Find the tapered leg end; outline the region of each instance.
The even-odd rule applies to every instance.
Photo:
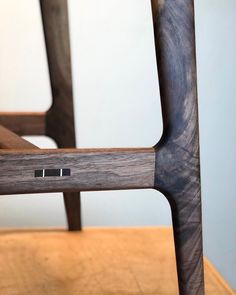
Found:
[[[202,234],[201,211],[201,207],[192,208],[192,206],[189,208],[187,203],[186,207],[178,206],[173,206],[176,208],[172,208],[172,212],[174,235],[177,267],[178,275],[179,289],[180,295],[204,295],[204,283],[203,260]],[[190,214],[186,214],[187,211]],[[196,218],[197,215],[200,218]]]
[[[71,231],[80,231],[82,227],[81,224],[81,208],[80,197],[80,193],[78,192],[73,193],[67,192],[68,193],[63,193],[66,213],[68,226],[68,230]]]

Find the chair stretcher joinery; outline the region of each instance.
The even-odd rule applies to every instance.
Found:
[[[193,0],[151,0],[152,7],[155,41],[160,88],[164,128],[161,140],[155,147],[136,149],[66,149],[75,147],[71,70],[69,48],[67,6],[66,0],[58,0],[52,1],[40,0],[41,5],[53,98],[53,104],[48,112],[34,114],[4,113],[0,114],[0,124],[21,135],[36,134],[43,134],[48,135],[55,139],[61,149],[55,150],[41,150],[22,139],[4,127],[0,127],[0,194],[28,193],[60,191],[64,191],[68,219],[71,229],[80,229],[80,203],[78,191],[89,190],[154,188],[162,192],[169,201],[172,213],[175,242],[179,289],[181,295],[204,295],[203,263],[202,254],[202,234],[198,123],[194,21],[194,9]]]

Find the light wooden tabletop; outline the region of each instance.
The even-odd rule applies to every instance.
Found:
[[[68,232],[64,230],[0,230],[0,295],[24,295],[28,294],[41,295],[109,295],[117,294],[122,295],[134,295],[138,294],[147,295],[178,295],[175,261],[172,233],[171,228],[134,228],[102,229],[88,228],[79,233]],[[205,259],[205,273],[206,295],[220,295],[235,294],[217,272],[207,259]]]

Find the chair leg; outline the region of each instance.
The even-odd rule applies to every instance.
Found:
[[[70,231],[76,231],[81,230],[81,210],[80,197],[80,193],[78,192],[65,192],[63,193],[64,197],[64,201],[66,213],[67,217],[68,227]]]
[[[174,234],[175,246],[176,258],[178,277],[179,287],[179,291],[181,295],[204,295],[203,267],[202,233],[201,214],[201,204],[199,198],[198,200],[194,200],[188,204],[183,204],[177,201],[177,204],[172,206],[172,215]]]
[[[45,0],[40,0],[41,11],[46,45],[49,70],[51,83],[53,102],[51,107],[46,114],[46,135],[54,139],[58,145],[59,148],[73,148],[76,146],[75,141],[74,118],[73,105],[72,78],[70,52],[69,31],[67,1],[65,0],[55,0],[51,1]],[[64,198],[69,230],[81,230],[80,204],[80,193],[74,193],[66,192],[64,194]]]
[[[202,248],[202,231],[201,208],[200,179],[199,139],[198,120],[198,110],[196,78],[195,36],[194,23],[194,0],[152,0],[152,8],[156,51],[163,118],[163,135],[161,140],[156,146],[156,164],[155,187],[166,196],[171,206],[174,232],[179,289],[181,295],[204,295],[204,282]]]
[[[178,278],[179,289],[180,295],[204,295],[203,251],[202,244],[202,224],[200,178],[199,167],[198,136],[198,130],[196,125],[195,132],[188,133],[193,141],[187,140],[188,144],[182,142],[182,146],[175,145],[170,139],[170,142],[160,142],[156,149],[156,171],[155,188],[162,192],[169,201],[171,209],[174,234],[175,247]],[[196,118],[196,112],[192,119]]]

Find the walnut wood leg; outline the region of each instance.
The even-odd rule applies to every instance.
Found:
[[[68,227],[70,231],[76,231],[81,230],[81,214],[80,193],[75,192],[71,192],[65,193],[64,191],[63,196],[64,194],[64,200],[65,208],[67,216]],[[79,211],[79,216],[78,214]],[[76,207],[76,211],[75,209]]]
[[[192,135],[195,139],[192,148],[195,146],[196,150],[192,150],[190,146],[179,147],[172,142],[165,144],[160,143],[156,148],[156,174],[155,187],[165,195],[169,202],[171,207],[174,233],[177,269],[178,273],[179,290],[181,295],[204,295],[204,289],[203,257],[202,242],[202,228],[201,205],[200,183],[199,166],[198,150],[196,146],[196,133]]]
[[[59,148],[75,148],[75,142],[74,117],[73,106],[72,79],[70,53],[69,30],[67,4],[67,0],[55,0],[51,1],[45,0],[40,0],[42,17],[44,30],[48,61],[51,82],[53,101],[52,105],[46,116],[46,135],[53,138],[57,143]],[[65,206],[68,220],[69,230],[81,230],[80,209],[80,193],[68,193],[64,193]]]
[[[188,204],[183,204],[183,202],[176,203],[172,208],[172,214],[174,233],[176,256],[177,268],[178,274],[179,288],[180,294],[185,295],[200,295],[204,294],[203,285],[203,268],[202,245],[202,237],[201,214],[201,205],[200,198],[196,197],[196,200],[193,196],[192,202]]]
[[[201,209],[200,178],[198,114],[196,78],[195,43],[194,20],[194,9],[193,0],[152,0],[152,7],[156,50],[163,118],[163,137],[156,147],[156,165],[155,188],[161,191],[167,198],[171,206],[173,221],[179,287],[180,295],[204,295],[204,284],[202,250],[202,232]]]

